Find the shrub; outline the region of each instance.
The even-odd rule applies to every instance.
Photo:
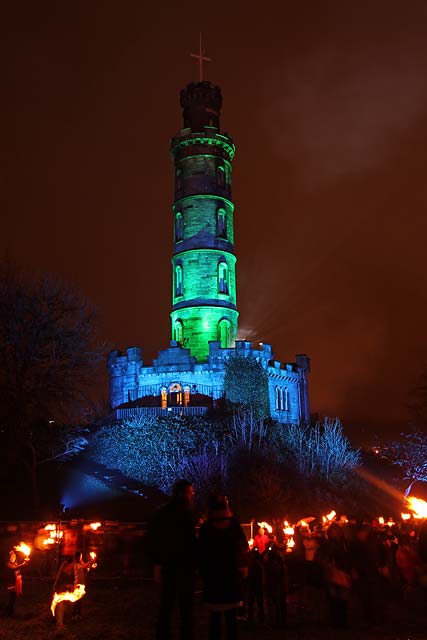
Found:
[[[238,354],[234,354],[229,357],[227,361],[224,379],[225,397],[234,408],[243,408],[248,409],[258,418],[269,418],[270,412],[268,385],[268,378],[267,373],[262,364],[252,356],[245,356]]]
[[[221,434],[215,424],[208,420],[175,416],[159,417],[147,415],[123,420],[114,424],[102,427],[94,437],[91,447],[91,453],[96,461],[110,468],[116,468],[126,475],[149,485],[155,486],[168,493],[174,481],[190,468],[190,459],[208,453],[218,455],[221,445]]]
[[[341,481],[360,464],[360,452],[352,449],[348,440],[344,435],[342,425],[338,419],[325,418],[322,424],[317,423],[314,427],[299,425],[278,425],[276,431],[276,438],[277,446],[283,457],[304,477],[315,477],[322,478],[328,481]]]

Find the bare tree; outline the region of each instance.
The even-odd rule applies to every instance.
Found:
[[[339,477],[357,467],[360,463],[360,455],[358,451],[352,449],[348,440],[344,435],[341,423],[338,419],[325,418],[324,422],[313,427],[292,424],[278,428],[279,445],[298,471],[306,477],[322,477],[328,481]]]
[[[226,485],[227,469],[227,458],[224,452],[214,443],[201,448],[200,452],[183,457],[179,467],[179,476],[184,477],[192,481],[196,488],[196,493],[198,504],[205,504],[209,495],[216,490],[223,491]]]
[[[404,478],[409,484],[405,492],[405,497],[408,496],[414,483],[418,481],[427,482],[427,434],[420,432],[402,434],[402,440],[391,442],[383,448],[381,452],[385,458],[402,469]]]
[[[241,447],[250,450],[264,446],[267,443],[268,429],[267,423],[264,418],[258,416],[257,412],[251,406],[238,409],[233,415],[231,429],[231,442],[234,447]]]
[[[0,267],[0,417],[3,428],[2,436],[3,454],[7,471],[22,465],[31,479],[34,507],[38,504],[37,469],[41,461],[52,456],[46,455],[46,442],[50,441],[53,452],[57,436],[60,448],[67,457],[71,450],[67,444],[64,449],[63,433],[59,433],[59,425],[69,423],[78,414],[90,388],[93,384],[94,374],[104,350],[95,344],[94,327],[94,310],[79,293],[52,276],[27,276],[10,265]],[[76,442],[71,435],[67,442],[74,451]],[[52,457],[59,459],[59,451]]]

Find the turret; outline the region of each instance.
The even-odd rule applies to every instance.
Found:
[[[222,97],[220,88],[206,81],[188,84],[180,93],[180,104],[183,111],[184,129],[188,128],[195,133],[203,133],[205,127],[212,127],[218,130],[220,129],[220,112],[222,104]]]

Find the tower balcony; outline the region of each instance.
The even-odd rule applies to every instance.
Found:
[[[186,156],[194,153],[193,147],[198,146],[198,153],[204,152],[205,153],[218,154],[219,157],[223,157],[232,162],[236,149],[231,135],[224,133],[220,133],[216,130],[210,127],[205,127],[204,133],[193,133],[190,128],[183,129],[175,136],[171,140],[171,144],[170,148],[172,157],[176,160],[179,160]]]

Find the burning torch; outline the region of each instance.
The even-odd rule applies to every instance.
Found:
[[[15,546],[14,548],[15,550],[24,554],[24,562],[28,562],[30,559],[31,550],[32,550],[30,546],[23,542],[19,543],[21,544]]]
[[[67,592],[54,593],[51,604],[51,611],[53,616],[55,617],[55,611],[57,606],[60,602],[67,601],[73,603],[77,601],[82,598],[85,593],[85,585],[79,584],[75,587],[73,592]]]
[[[421,499],[412,496],[406,499],[407,505],[412,512],[413,517],[416,519],[423,519],[427,518],[427,502]]]

